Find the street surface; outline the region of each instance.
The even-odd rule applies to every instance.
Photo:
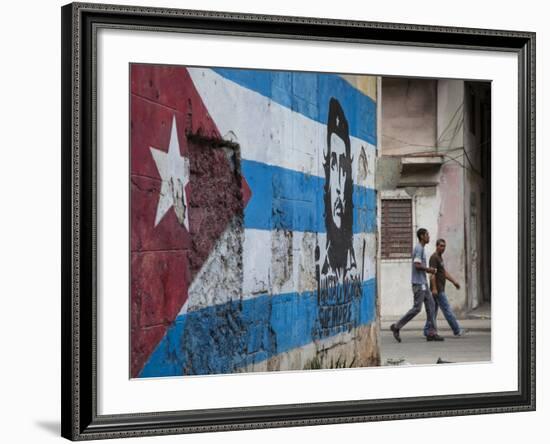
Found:
[[[422,333],[423,321],[413,320],[400,331],[402,342],[398,344],[389,328],[393,321],[382,321],[381,342],[381,365],[436,364],[439,359],[452,363],[469,362],[486,362],[491,360],[491,344],[490,319],[469,320],[465,319],[458,322],[469,331],[462,337],[455,337],[443,320],[438,321],[439,327],[439,334],[446,339],[441,342],[427,342]]]

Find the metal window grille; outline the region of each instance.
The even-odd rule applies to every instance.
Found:
[[[412,249],[412,199],[382,199],[381,236],[381,257],[386,259],[399,258],[410,258]]]

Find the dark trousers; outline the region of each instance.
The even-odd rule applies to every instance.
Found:
[[[413,306],[395,325],[397,329],[401,329],[404,326],[418,314],[419,314],[422,308],[422,303],[425,306],[427,317],[431,327],[427,333],[428,336],[436,335],[436,331],[434,327],[436,325],[434,315],[435,317],[435,302],[433,297],[426,284],[424,291],[421,285],[413,284],[412,288],[414,296],[414,301]]]

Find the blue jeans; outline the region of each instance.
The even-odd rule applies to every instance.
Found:
[[[420,313],[423,303],[424,304],[428,321],[427,326],[425,330],[425,334],[431,336],[437,334],[435,327],[435,306],[434,299],[431,293],[428,289],[422,289],[422,285],[418,284],[413,284],[412,286],[414,298],[413,306],[399,321],[395,323],[395,328],[400,329],[416,316],[416,315]]]
[[[446,295],[445,292],[441,292],[434,298],[435,304],[435,314],[434,319],[437,320],[437,313],[440,306],[444,316],[452,330],[456,336],[460,331],[460,327],[456,318],[451,308]],[[424,335],[427,336],[432,327],[429,319],[427,319],[424,329]]]

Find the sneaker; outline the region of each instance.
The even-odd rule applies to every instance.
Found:
[[[444,341],[444,338],[438,335],[439,334],[435,334],[426,337],[427,341]]]
[[[393,324],[390,326],[390,330],[393,332],[393,336],[396,340],[396,341],[400,343],[401,341],[399,330],[399,329],[396,328],[395,324]]]
[[[467,332],[468,331],[463,328],[460,328],[459,332],[455,334],[454,333],[454,337],[461,337],[465,336],[465,335]]]

